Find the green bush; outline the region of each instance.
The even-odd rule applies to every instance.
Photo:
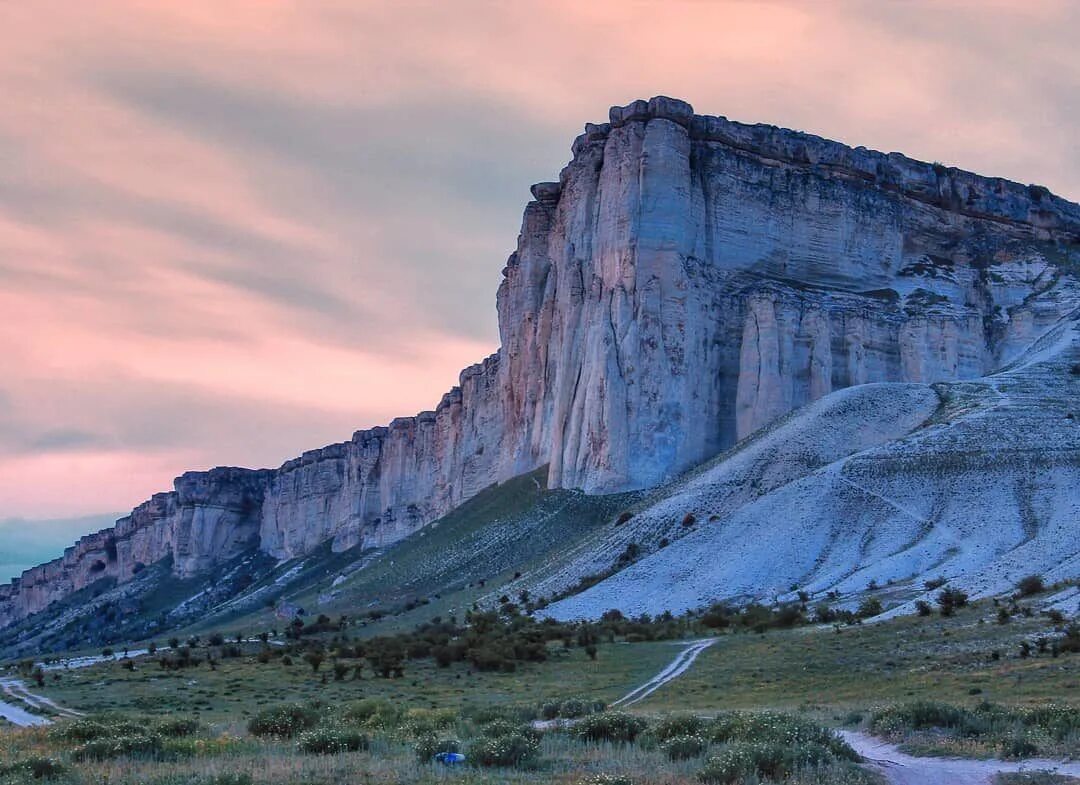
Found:
[[[248,723],[248,732],[255,736],[267,736],[285,738],[292,738],[302,731],[315,727],[319,721],[319,714],[315,709],[307,705],[296,703],[294,704],[283,704],[265,709],[257,713]]]
[[[1009,759],[1019,759],[1031,757],[1038,754],[1038,748],[1036,744],[1021,735],[1016,735],[1001,742],[1000,746],[1002,757]]]
[[[156,722],[155,727],[156,731],[164,736],[172,738],[190,736],[199,732],[200,728],[200,724],[195,719],[177,718],[169,718]]]
[[[382,699],[368,698],[346,704],[339,713],[338,717],[342,723],[356,725],[376,729],[384,729],[398,726],[402,720],[402,710],[389,701]]]
[[[726,712],[714,718],[705,729],[705,735],[719,743],[745,742],[750,743],[771,743],[794,746],[808,744],[824,748],[838,759],[855,761],[859,758],[852,748],[831,730],[794,715],[777,712],[748,713],[740,712]]]
[[[661,744],[661,748],[670,760],[674,761],[691,759],[703,755],[708,746],[707,740],[697,735],[680,735],[669,738]]]
[[[506,767],[519,766],[531,761],[535,756],[539,748],[539,740],[521,733],[514,733],[492,736],[485,736],[475,741],[469,746],[468,757],[472,763],[485,767]]]
[[[1014,708],[983,702],[971,709],[930,701],[919,701],[888,708],[874,713],[871,722],[871,730],[877,734],[899,738],[911,731],[942,731],[954,737],[984,740],[995,744],[1008,757],[1028,757],[1035,754],[1040,739],[1044,742],[1069,742],[1080,737],[1080,708],[1059,704],[1050,704],[1034,707]]]
[[[623,712],[609,711],[587,716],[574,726],[574,732],[581,738],[587,741],[606,741],[616,743],[627,743],[632,742],[647,728],[647,722],[643,718]]]
[[[323,726],[301,733],[296,744],[299,751],[309,754],[330,754],[366,750],[369,745],[369,739],[365,734],[355,729],[337,726]]]
[[[117,736],[146,733],[146,724],[122,717],[102,714],[58,723],[49,729],[49,737],[55,740],[70,743],[80,743]]]
[[[728,745],[716,756],[710,758],[699,776],[706,783],[721,785],[737,783],[752,777],[772,779],[781,779],[804,769],[835,762],[835,757],[828,748],[814,743],[787,744],[780,742],[735,742]]]
[[[688,714],[677,714],[664,716],[651,730],[652,735],[659,741],[663,742],[676,737],[699,735],[704,729],[706,722],[696,715]]]
[[[66,773],[67,767],[60,761],[54,758],[40,756],[36,756],[0,765],[0,778],[11,776],[19,776],[23,778],[46,780],[56,779]]]
[[[400,729],[408,738],[415,738],[434,735],[439,731],[445,730],[454,727],[457,723],[459,717],[453,709],[426,709],[418,708],[408,710]]]
[[[151,756],[161,752],[162,748],[162,738],[156,734],[144,733],[136,733],[93,739],[77,746],[72,751],[72,759],[79,761],[100,761],[125,756]]]

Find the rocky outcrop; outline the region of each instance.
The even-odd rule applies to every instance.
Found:
[[[558,181],[535,184],[497,295],[501,349],[482,363],[468,368],[435,410],[355,433],[352,440],[309,452],[273,471],[220,470],[183,476],[173,493],[157,495],[111,529],[84,539],[62,559],[32,570],[0,593],[0,622],[23,616],[103,575],[125,581],[139,565],[172,555],[178,574],[206,569],[254,545],[280,559],[302,555],[329,540],[335,549],[395,542],[492,484],[548,464],[548,485],[600,493],[655,486],[699,463],[796,407],[852,385],[874,382],[922,383],[980,377],[1006,363],[1076,304],[1080,208],[1039,188],[843,145],[799,132],[694,114],[686,102],[661,97],[613,108],[607,123],[587,125]]]
[[[233,468],[218,468],[205,472],[189,472],[176,479],[174,491],[156,494],[110,528],[83,537],[73,546],[66,549],[62,557],[26,571],[7,586],[0,587],[0,621],[18,620],[101,580],[127,581],[147,566],[171,557],[174,573],[187,578],[258,546],[262,499],[273,472]]]

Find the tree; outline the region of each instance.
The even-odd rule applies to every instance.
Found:
[[[856,615],[860,618],[868,618],[879,615],[883,612],[883,607],[881,601],[875,597],[867,597],[859,605]]]
[[[1017,597],[1026,597],[1040,593],[1045,590],[1045,583],[1043,577],[1037,574],[1034,574],[1023,577],[1017,584]]]
[[[320,667],[324,660],[324,656],[321,652],[312,650],[306,653],[304,656],[305,661],[311,666],[313,674],[318,672]]]

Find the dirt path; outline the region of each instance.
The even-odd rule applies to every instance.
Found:
[[[903,753],[894,745],[864,733],[841,730],[841,735],[866,761],[868,766],[882,773],[891,785],[990,785],[997,773],[1017,772],[1052,771],[1059,774],[1080,777],[1080,763],[1063,763],[1054,761],[1034,759],[1019,761],[984,760],[932,757],[916,757]]]
[[[715,637],[691,642],[676,656],[674,660],[654,677],[611,704],[614,707],[627,707],[644,699],[664,685],[680,676],[689,668],[700,653],[716,642]]]
[[[0,716],[17,726],[26,727],[51,724],[52,720],[47,716],[29,711],[30,708],[55,715],[70,717],[83,716],[80,712],[62,707],[50,699],[30,692],[21,680],[12,678],[2,678],[0,682]]]

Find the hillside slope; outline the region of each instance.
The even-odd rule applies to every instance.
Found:
[[[557,618],[593,617],[613,606],[634,614],[686,610],[723,598],[791,599],[794,586],[818,596],[833,590],[846,598],[865,591],[871,583],[885,587],[896,600],[909,603],[919,596],[922,580],[942,576],[977,596],[1009,590],[1020,576],[1037,572],[1054,581],[1080,576],[1080,314],[1079,310],[1062,320],[1003,371],[977,380],[936,385],[874,384],[836,392],[758,433],[644,506],[630,521],[588,553],[575,555],[551,574],[524,576],[523,583],[546,595],[574,583],[635,541],[648,552],[642,559],[587,590],[553,604],[546,612]],[[670,546],[656,547],[661,537],[670,538]]]

